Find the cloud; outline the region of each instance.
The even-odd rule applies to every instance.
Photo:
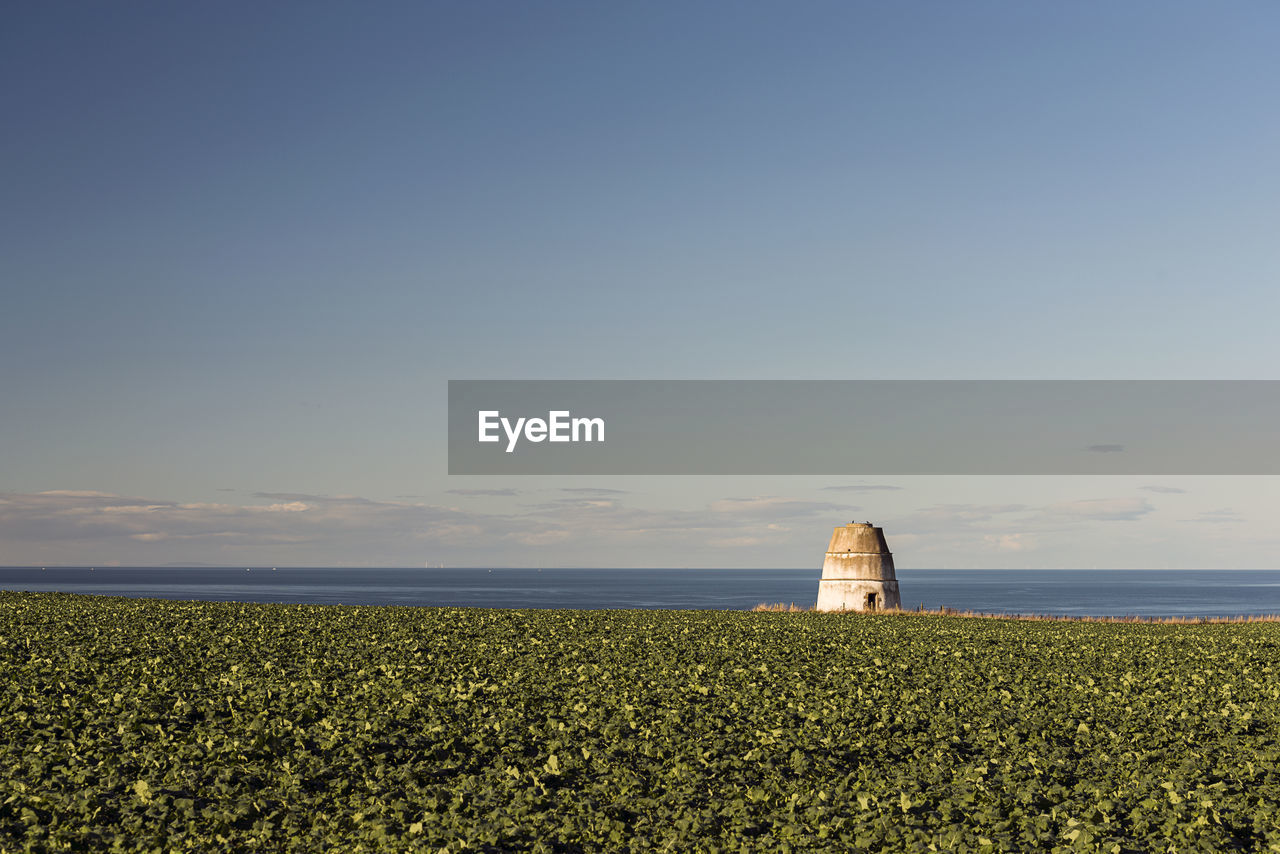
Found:
[[[210,565],[343,565],[402,566],[447,561],[454,565],[530,565],[546,561],[584,565],[712,565],[728,563],[786,566],[820,552],[834,525],[864,517],[858,509],[839,500],[825,501],[778,495],[728,496],[691,507],[633,505],[625,493],[593,488],[537,490],[549,500],[534,504],[503,502],[503,510],[434,505],[429,502],[287,492],[242,493],[233,500],[189,503],[84,490],[0,494],[0,563],[139,564],[203,563]],[[1089,499],[1039,506],[1011,503],[957,503],[926,506],[905,517],[891,518],[886,528],[893,546],[909,546],[912,553],[987,555],[988,560],[1036,551],[1045,555],[1087,527],[1105,521],[1136,520],[1153,512],[1148,501],[1134,497]],[[1225,523],[1238,520],[1227,511],[1212,511],[1195,521]]]
[[[1151,512],[1155,509],[1147,499],[1137,498],[1112,498],[1108,499],[1089,499],[1051,504],[1043,508],[1043,515],[1048,518],[1057,518],[1077,520],[1110,521],[1134,521]]]
[[[1031,535],[1023,533],[1013,533],[1009,534],[989,535],[983,537],[984,543],[997,551],[1016,552],[1034,550],[1036,546],[1035,540]]]
[[[0,543],[42,543],[48,550],[65,551],[75,543],[92,545],[92,552],[83,556],[91,560],[126,543],[182,545],[184,559],[224,553],[229,545],[242,549],[264,548],[284,544],[308,544],[323,552],[324,547],[380,548],[385,541],[451,540],[479,537],[486,528],[476,516],[449,508],[399,502],[375,501],[354,496],[319,497],[288,493],[270,493],[271,497],[291,499],[247,504],[169,502],[90,491],[57,491],[40,493],[0,493]]]
[[[906,516],[893,519],[891,525],[894,538],[900,541],[904,535],[918,535],[931,542],[952,541],[957,537],[972,539],[993,528],[998,529],[998,533],[1007,533],[1016,525],[1022,525],[1022,520],[1014,515],[1033,512],[1034,508],[1021,504],[948,503],[923,507]]]
[[[475,496],[515,496],[519,494],[517,490],[509,488],[500,488],[498,489],[450,489],[445,491],[449,494],[459,495],[468,497]]]
[[[305,502],[297,501],[273,504],[263,507],[250,507],[249,510],[263,512],[304,512],[310,510],[312,505]]]
[[[529,511],[536,513],[553,513],[558,514],[574,508],[580,509],[607,508],[620,506],[618,499],[591,497],[574,497],[572,498],[562,498],[522,505]]]
[[[615,489],[591,487],[575,487],[571,488],[561,488],[560,491],[564,492],[587,495],[622,495],[629,494],[628,491]]]
[[[588,563],[628,564],[646,560],[632,557],[654,551],[689,556],[714,554],[715,548],[785,544],[814,530],[821,541],[832,518],[849,518],[848,505],[775,496],[731,497],[690,509],[634,507],[624,504],[625,492],[592,487],[556,490],[562,498],[506,512],[482,512],[421,502],[295,492],[257,492],[240,502],[177,502],[99,492],[66,490],[43,493],[0,493],[0,562],[104,563],[112,559],[142,564],[202,563],[212,565],[269,564],[328,565],[356,562],[386,566],[471,558],[471,564],[505,559],[509,565],[529,565],[544,548],[562,562],[570,554]]]
[[[1098,453],[1114,453],[1123,452],[1126,447],[1122,444],[1096,444],[1086,447],[1087,451]]]
[[[710,545],[719,548],[735,548],[754,547],[767,544],[771,541],[765,537],[757,536],[745,535],[734,537],[713,537],[709,542]]]
[[[251,497],[258,498],[289,501],[310,501],[317,502],[330,500],[328,496],[302,493],[276,492],[254,492]]]
[[[506,535],[505,539],[512,540],[523,545],[536,546],[543,546],[562,542],[572,537],[572,532],[564,529],[549,529],[537,531],[517,532]]]
[[[1146,485],[1139,488],[1142,490],[1154,493],[1167,494],[1185,494],[1187,491],[1181,488],[1158,485]]]
[[[1023,504],[984,504],[951,503],[933,505],[916,511],[915,518],[928,519],[937,522],[953,523],[958,522],[981,522],[990,520],[997,515],[1021,512],[1032,509]]]
[[[1220,524],[1245,522],[1244,517],[1236,511],[1230,508],[1221,508],[1216,510],[1204,511],[1193,518],[1180,520],[1186,522]]]
[[[823,490],[828,491],[871,492],[872,491],[900,491],[903,487],[881,484],[859,484],[857,485],[849,485],[831,486],[823,487]]]
[[[778,546],[814,530],[817,541],[828,536],[830,518],[847,518],[848,506],[773,496],[723,499],[696,509],[654,509],[626,505],[620,498],[588,494],[527,506],[521,516],[505,521],[519,530],[507,539],[539,546],[554,541],[565,549],[574,549],[589,561],[600,561],[602,554],[615,563],[635,563],[632,554],[644,554],[637,548],[690,555],[724,547],[736,547],[749,544]]]
[[[852,512],[858,512],[860,508],[849,505],[774,497],[753,497],[749,498],[727,498],[712,502],[708,507],[713,513],[752,519],[770,519],[791,518],[827,514],[837,515],[842,518]]]
[[[1021,504],[944,504],[923,508],[899,522],[898,528],[904,533],[955,535],[991,535],[997,537],[1010,534],[1028,534],[1067,529],[1082,523],[1097,521],[1134,521],[1154,511],[1154,506],[1145,498],[1125,497],[1089,499],[1060,502],[1038,507]]]

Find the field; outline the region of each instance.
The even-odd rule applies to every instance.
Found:
[[[0,592],[0,851],[94,850],[589,851],[593,850],[1280,851],[1280,623],[1177,625],[1035,622],[919,615],[850,616],[803,613],[483,610],[222,604]]]

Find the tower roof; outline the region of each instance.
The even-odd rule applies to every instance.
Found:
[[[890,554],[882,529],[869,523],[852,522],[846,525],[835,527],[828,549],[828,553],[881,554]]]

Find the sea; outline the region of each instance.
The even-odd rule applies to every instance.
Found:
[[[239,602],[499,608],[623,609],[749,609],[762,602],[813,606],[821,572],[817,569],[614,569],[456,568],[88,567],[0,567],[0,590]],[[988,613],[1063,616],[1219,617],[1280,614],[1280,570],[1145,570],[901,569],[897,571],[903,608],[950,608]]]

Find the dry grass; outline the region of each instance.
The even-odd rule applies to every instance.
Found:
[[[922,607],[911,610],[896,609],[877,611],[877,614],[900,616],[947,616],[968,618],[1001,619],[1027,621],[1175,624],[1198,624],[1280,622],[1280,615],[1275,614],[1201,617],[1146,617],[1134,615],[1116,616],[1069,616],[1038,614],[1022,614],[983,612],[945,607],[927,610]],[[750,610],[757,612],[812,612],[816,610],[814,606],[799,606],[794,603],[760,603]]]

